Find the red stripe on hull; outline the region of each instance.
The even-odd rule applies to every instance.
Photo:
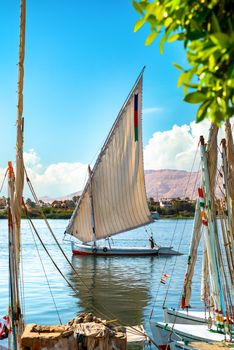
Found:
[[[166,345],[157,345],[158,349],[161,350],[170,350],[170,345],[168,344]]]
[[[83,255],[106,256],[138,256],[147,256],[158,255],[158,253],[99,253],[87,252],[75,250],[72,251],[73,255]]]

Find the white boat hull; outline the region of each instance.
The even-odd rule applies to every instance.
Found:
[[[83,255],[106,256],[153,256],[166,255],[164,256],[173,255],[178,255],[181,254],[173,250],[172,247],[154,247],[153,249],[148,247],[118,247],[98,246],[97,245],[95,249],[92,245],[86,244],[81,244],[72,242],[72,249],[73,255]]]
[[[199,325],[206,324],[208,320],[209,316],[208,314],[203,311],[194,311],[189,309],[188,311],[182,310],[177,310],[170,308],[164,308],[164,319],[165,323],[189,324]]]
[[[151,320],[150,325],[154,340],[157,346],[161,350],[171,350],[174,346],[173,341],[174,342],[183,340],[186,344],[190,342],[198,342],[217,343],[221,342],[225,340],[224,334],[213,332],[209,330],[207,325],[200,325],[178,324],[160,322],[156,322]],[[171,347],[170,348],[170,344],[173,344]]]

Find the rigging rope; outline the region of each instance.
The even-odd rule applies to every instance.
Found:
[[[8,173],[8,167],[7,169],[4,176],[3,180],[0,187],[0,194],[2,190],[5,182],[6,177]]]
[[[40,254],[36,240],[34,236],[32,228],[30,224],[29,225],[30,229],[34,242],[37,252],[38,256],[40,260],[43,271],[46,279],[47,283],[51,296],[52,299],[54,304],[55,308],[60,324],[62,324],[62,323],[57,306],[55,300],[50,284],[46,271],[44,266],[43,261]]]
[[[191,177],[197,156],[199,145],[198,143],[197,147],[193,160],[193,161],[190,172],[186,187],[185,186],[184,196],[185,198],[187,193],[188,187]],[[154,300],[154,301],[151,313],[150,314],[150,319],[152,318],[154,309],[156,304],[157,298],[160,290],[161,284],[162,283],[159,283]],[[160,278],[166,271],[167,264],[170,257],[166,257],[161,274]],[[171,239],[170,244],[171,246],[174,239],[177,227],[179,221],[177,218],[174,230]],[[181,239],[179,243],[178,250],[180,247],[187,223],[187,219],[184,224],[184,227],[182,231],[182,235]],[[193,197],[195,187],[197,183],[197,180],[199,172],[197,172],[197,173],[193,189],[192,194]],[[163,305],[164,308],[166,300],[168,294],[169,288],[170,287],[168,286],[164,300]],[[174,271],[175,266],[178,256],[176,256],[173,271]],[[170,280],[169,284],[170,286],[171,281],[171,277]]]

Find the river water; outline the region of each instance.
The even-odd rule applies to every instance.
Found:
[[[56,236],[70,260],[78,272],[79,278],[75,274],[58,249],[43,221],[38,219],[33,221],[44,243],[66,278],[77,291],[73,291],[57,271],[32,231],[27,220],[22,221],[22,250],[23,272],[22,294],[24,302],[25,323],[58,324],[60,316],[61,322],[66,323],[80,313],[86,311],[90,311],[106,319],[118,319],[121,324],[128,325],[144,324],[145,328],[149,331],[149,318],[153,309],[153,318],[158,320],[162,319],[162,312],[161,308],[166,296],[166,305],[177,307],[179,302],[187,260],[187,256],[189,247],[193,220],[158,220],[150,226],[154,233],[154,237],[158,244],[166,246],[170,245],[173,237],[172,245],[185,255],[166,258],[162,257],[72,257],[70,243],[63,241],[64,232],[67,224],[67,220],[50,220],[49,222]],[[8,305],[8,246],[7,220],[0,220],[0,315],[6,314]],[[143,227],[130,232],[116,236],[114,240],[114,245],[130,245],[143,246],[148,245],[148,237]],[[202,248],[200,246],[193,284],[192,305],[199,306],[201,263]],[[160,283],[162,273],[166,273],[170,276],[165,285]],[[42,267],[41,259],[46,273],[46,278]],[[0,345],[5,345],[3,340]]]

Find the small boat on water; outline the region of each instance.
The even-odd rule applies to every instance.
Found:
[[[155,246],[154,248],[146,247],[134,247],[100,246],[97,244],[95,249],[92,244],[80,244],[72,242],[72,251],[74,255],[89,255],[112,256],[158,256],[179,255],[180,253],[174,250],[173,251],[173,247],[165,247]]]
[[[138,78],[121,109],[102,148],[94,166],[92,170],[89,165],[89,178],[84,189],[71,218],[65,233],[73,237],[72,250],[73,254],[86,255],[114,255],[118,256],[125,255],[135,256],[156,255],[179,255],[172,247],[159,247],[154,243],[149,248],[145,247],[127,247],[101,246],[97,241],[114,235],[141,227],[149,224],[153,221],[148,207],[145,186],[143,162],[142,123],[142,83],[144,68]]]

